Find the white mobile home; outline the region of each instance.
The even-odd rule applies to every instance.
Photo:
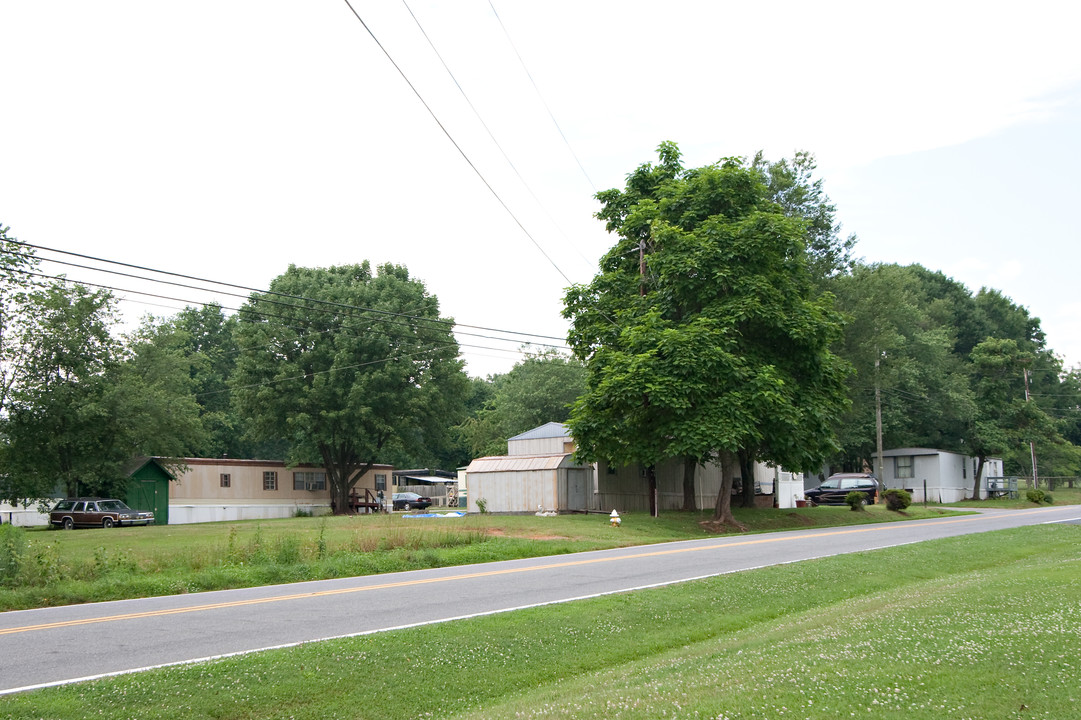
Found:
[[[978,462],[977,458],[954,452],[924,448],[901,448],[883,451],[883,487],[905,489],[911,492],[914,501],[951,503],[971,498]],[[980,480],[980,498],[986,498],[987,478],[1003,476],[1003,461],[999,458],[988,458],[985,462]]]

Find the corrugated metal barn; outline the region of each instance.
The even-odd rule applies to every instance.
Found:
[[[479,512],[478,500],[483,502],[487,512],[536,512],[540,509],[564,511],[587,510],[592,492],[593,467],[574,463],[572,454],[559,454],[485,457],[473,460],[466,470],[468,487],[468,512]]]

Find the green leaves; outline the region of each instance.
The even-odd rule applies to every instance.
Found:
[[[246,351],[240,356],[232,383],[238,409],[251,419],[252,434],[261,441],[285,440],[291,462],[322,462],[327,467],[337,507],[341,509],[359,470],[371,463],[386,462],[392,452],[426,456],[428,444],[443,443],[442,434],[460,418],[467,383],[449,322],[439,317],[437,300],[401,266],[383,265],[374,274],[367,262],[357,265],[316,268],[291,267],[271,283],[270,293],[254,294],[242,312],[236,336]]]
[[[678,164],[678,148],[665,143],[658,166],[644,164],[628,177],[626,188],[597,194],[603,205],[598,215],[621,238],[601,263],[601,271],[589,285],[569,288],[563,315],[573,321],[568,341],[587,366],[587,388],[569,418],[582,459],[648,466],[679,455],[706,461],[722,450],[763,449],[771,459],[800,468],[832,449],[828,424],[843,406],[844,365],[827,348],[840,332],[840,317],[832,308],[830,296],[813,296],[805,251],[806,222],[797,212],[787,213],[773,201],[761,170],[732,157],[713,165],[687,170]],[[644,251],[644,270],[639,270],[638,248]]]

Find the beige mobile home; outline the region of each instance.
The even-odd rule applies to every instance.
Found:
[[[307,465],[288,467],[281,461],[185,458],[183,462],[187,467],[169,487],[169,524],[289,517],[301,511],[317,515],[332,512],[331,497],[323,467]],[[380,490],[386,491],[393,466],[377,464],[357,482],[356,489],[362,496],[367,488],[373,495]]]

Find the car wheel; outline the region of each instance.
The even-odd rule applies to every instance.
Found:
[[[68,517],[65,517],[62,522],[62,526],[64,530],[69,530],[73,529],[74,525],[72,518]]]
[[[411,505],[409,502],[405,502],[407,503],[404,503],[403,508],[406,512],[407,511],[411,510]]]
[[[103,519],[102,524],[103,528],[112,528],[114,525],[114,521],[111,517],[107,517]]]

